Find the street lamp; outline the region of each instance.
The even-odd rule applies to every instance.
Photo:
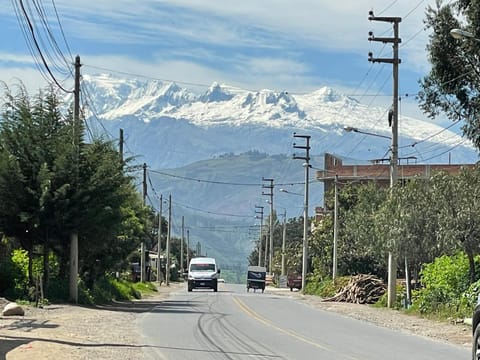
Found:
[[[455,38],[455,39],[459,39],[470,38],[475,40],[480,41],[480,39],[476,39],[473,33],[463,30],[461,29],[455,28],[451,30],[450,31],[451,36]]]
[[[343,129],[347,132],[354,132],[372,136],[374,136],[388,139],[392,139],[392,137],[384,135],[373,133],[367,132],[354,127],[345,126]]]
[[[289,194],[300,196],[304,196],[303,194],[292,192],[282,188],[278,190],[281,192],[283,192]]]

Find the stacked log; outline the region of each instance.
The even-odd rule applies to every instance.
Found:
[[[347,285],[342,288],[337,294],[332,297],[323,299],[323,301],[344,302],[363,304],[372,304],[377,302],[386,291],[386,286],[382,280],[372,275],[361,274],[352,277]]]

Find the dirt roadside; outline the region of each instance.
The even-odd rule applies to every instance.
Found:
[[[16,316],[10,317],[0,316],[0,360],[19,360],[70,359],[74,360],[95,359],[144,359],[140,336],[135,331],[135,322],[140,315],[158,305],[168,297],[170,292],[180,289],[184,285],[180,283],[171,283],[169,287],[161,286],[155,294],[137,301],[119,302],[111,305],[95,307],[76,306],[68,304],[46,306],[45,308],[24,307],[25,313],[24,317]]]
[[[135,330],[135,323],[138,317],[158,305],[168,297],[171,292],[181,289],[185,284],[173,283],[168,287],[162,286],[155,295],[136,301],[118,303],[102,307],[88,307],[68,305],[52,305],[41,309],[28,306],[24,317],[0,317],[0,359],[16,360],[71,359],[75,360],[94,359],[144,359],[142,340]],[[318,297],[305,295],[285,289],[275,289],[267,288],[265,292],[278,295],[294,297],[310,306],[328,311],[336,312],[346,316],[364,320],[385,327],[469,348],[471,344],[471,327],[463,324],[443,323],[406,315],[398,311],[374,308],[364,305],[341,303],[322,302]]]

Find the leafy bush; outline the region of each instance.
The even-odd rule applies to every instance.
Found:
[[[424,265],[420,275],[423,288],[413,292],[413,310],[417,311],[423,314],[434,314],[440,316],[443,314],[450,316],[463,316],[471,310],[472,302],[475,298],[475,293],[478,288],[478,284],[469,285],[469,265],[468,260],[465,254],[461,253],[454,256],[444,256],[437,258],[434,262]]]
[[[393,308],[396,309],[400,309],[405,308],[406,294],[406,287],[403,285],[397,285],[396,288],[396,294],[395,303],[393,304]],[[388,292],[387,290],[373,306],[376,307],[387,307],[388,305]]]

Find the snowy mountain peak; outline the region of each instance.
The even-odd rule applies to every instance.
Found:
[[[341,153],[338,143],[343,147],[351,146],[352,150],[344,150],[346,155],[364,153],[363,158],[378,158],[388,151],[389,142],[379,138],[367,138],[359,134],[346,134],[343,128],[348,126],[384,136],[391,136],[391,130],[386,124],[385,109],[367,106],[326,86],[307,94],[293,94],[265,89],[255,92],[230,87],[214,83],[200,96],[171,82],[119,79],[109,75],[104,74],[97,76],[84,76],[83,91],[90,95],[89,104],[94,105],[97,118],[114,121],[124,119],[141,126],[149,122],[167,132],[166,123],[171,128],[182,128],[181,135],[191,143],[197,142],[194,155],[189,153],[188,159],[201,155],[200,143],[213,154],[259,149],[268,153],[286,153],[285,147],[278,143],[288,144],[294,131],[304,131],[322,140],[321,147],[317,151]],[[400,116],[399,143],[403,152],[400,156],[412,156],[409,144],[416,143],[414,156],[418,156],[420,146],[428,147],[435,143],[447,153],[449,147],[456,146],[456,150],[469,153],[475,148],[457,134],[426,121]],[[218,145],[218,139],[223,137],[225,142],[221,149],[214,150]],[[204,132],[205,138],[197,139],[192,132]],[[215,142],[206,135],[210,130]],[[262,134],[255,141],[254,133]],[[371,150],[372,144],[381,150]],[[424,155],[426,160],[432,155]],[[177,142],[172,148],[179,147]]]
[[[225,88],[216,82],[214,82],[206,92],[201,96],[199,100],[204,103],[211,102],[219,102],[232,100],[231,99],[235,96],[232,94]]]

